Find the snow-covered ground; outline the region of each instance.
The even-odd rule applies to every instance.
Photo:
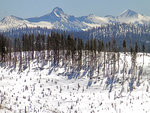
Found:
[[[123,85],[118,79],[122,79],[122,75],[121,71],[123,68],[124,59],[124,55],[121,53],[120,60],[120,67],[119,73],[115,75],[115,79],[113,80],[113,84],[108,84],[108,77],[103,76],[102,67],[101,69],[99,78],[96,77],[92,79],[89,78],[88,71],[82,70],[78,73],[79,77],[73,77],[71,80],[70,77],[64,75],[68,72],[64,66],[59,66],[54,68],[54,66],[50,66],[49,63],[45,64],[41,69],[40,66],[40,62],[38,65],[36,60],[32,61],[31,62],[30,68],[25,69],[23,72],[18,72],[19,69],[13,70],[13,66],[9,67],[1,66],[0,69],[0,103],[1,101],[0,109],[0,113],[150,113],[150,88],[149,90],[150,83],[150,57],[147,55],[145,55],[144,60],[145,61],[142,76],[140,76],[140,86],[137,86],[135,81],[133,84],[133,91],[130,91],[130,80],[130,74],[126,74],[125,81]],[[143,58],[142,54],[138,54],[137,61],[137,65],[138,71],[143,64]],[[130,55],[126,55],[127,62],[126,63],[127,73],[129,72],[131,65],[131,59]],[[96,76],[97,72],[94,72],[94,76]],[[110,89],[111,87],[113,87],[111,92]],[[140,71],[137,72],[140,73]]]

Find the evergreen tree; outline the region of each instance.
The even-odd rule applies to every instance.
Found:
[[[9,37],[8,42],[8,47],[9,59],[9,66],[11,66],[12,58],[12,41]]]
[[[51,51],[50,44],[51,38],[49,34],[47,37],[47,44],[46,42],[47,46],[46,44],[47,52],[47,59],[51,58],[50,57],[50,49]]]
[[[6,37],[5,39],[4,35],[0,34],[0,46],[1,60],[3,62],[5,62],[5,56],[7,51],[6,44]]]
[[[124,75],[125,71],[125,67],[126,59],[126,40],[123,41],[123,46],[124,56],[124,60],[123,73],[123,82],[125,78],[124,76],[126,75]]]
[[[20,59],[19,67],[19,71],[22,71],[22,47],[21,42],[18,38],[16,39],[17,43],[16,41],[19,53],[19,61]]]
[[[144,64],[144,55],[145,49],[145,45],[143,43],[142,47],[143,57],[143,66]]]
[[[82,39],[79,39],[78,37],[78,59],[79,69],[81,69],[82,63],[82,51],[84,47],[84,45]]]
[[[18,51],[17,47],[18,49],[17,44],[17,38],[15,38],[14,41],[14,45],[13,49],[14,55],[14,69],[16,69],[17,59],[17,51]]]

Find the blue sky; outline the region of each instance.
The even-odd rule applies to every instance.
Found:
[[[49,13],[53,10],[53,8],[57,7],[57,6],[63,9],[65,13],[72,15],[79,16],[83,16],[91,14],[94,14],[98,16],[112,15],[116,16],[120,14],[122,12],[127,9],[130,9],[143,14],[150,16],[150,0],[0,0],[0,20],[4,17],[6,16],[13,15],[24,18],[39,16]]]

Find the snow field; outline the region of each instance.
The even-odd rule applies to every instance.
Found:
[[[113,82],[112,87],[113,87],[111,92],[109,92],[111,84],[107,84],[108,78],[103,76],[103,70],[101,66],[100,77],[101,78],[97,78],[97,72],[96,70],[92,76],[96,78],[90,79],[88,76],[89,73],[84,70],[81,70],[79,76],[76,78],[69,79],[69,76],[64,76],[67,72],[64,66],[60,66],[56,67],[50,66],[47,62],[41,69],[40,66],[42,64],[37,64],[36,60],[32,61],[30,67],[26,69],[22,72],[18,72],[18,69],[14,70],[13,71],[13,67],[9,67],[1,66],[0,69],[0,98],[1,102],[0,109],[0,113],[26,113],[43,113],[130,113],[128,112],[137,113],[150,113],[150,90],[149,92],[150,79],[149,74],[150,76],[150,59],[149,54],[144,56],[144,70],[143,68],[144,74],[140,80],[140,86],[136,86],[136,82],[134,82],[133,86],[133,91],[128,90],[130,89],[129,85],[130,81],[130,74],[126,74],[125,78],[127,79],[122,86],[120,82],[122,78],[121,70],[123,69],[124,58],[124,54],[121,53],[120,60],[120,67],[119,73],[115,75],[116,79],[120,78],[118,82]],[[126,64],[127,72],[129,72],[131,65],[131,58],[129,54],[127,54],[126,59]],[[137,66],[138,68],[143,65],[143,57],[141,53],[139,53],[137,59]],[[108,67],[108,65],[105,66]]]

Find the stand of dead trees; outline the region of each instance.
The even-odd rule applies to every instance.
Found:
[[[88,69],[89,69],[90,74],[89,75],[92,80],[92,78],[95,72],[96,73],[98,78],[101,74],[102,75],[109,78],[114,78],[117,72],[120,73],[119,71],[120,65],[120,52],[124,53],[123,71],[122,69],[123,75],[123,82],[125,79],[125,75],[127,75],[126,68],[127,64],[126,63],[126,59],[127,51],[130,51],[131,55],[131,59],[132,63],[131,67],[132,71],[131,73],[132,77],[130,78],[135,78],[136,76],[139,80],[139,78],[137,75],[137,67],[136,62],[137,54],[139,50],[142,50],[143,54],[143,66],[144,64],[144,54],[146,49],[144,45],[143,44],[140,48],[136,42],[135,46],[129,45],[131,46],[127,45],[127,43],[125,39],[122,43],[122,48],[117,48],[120,47],[116,42],[115,38],[112,38],[112,40],[107,42],[99,39],[93,38],[86,40],[86,41],[80,38],[75,37],[72,35],[66,35],[65,32],[61,34],[60,33],[50,32],[52,33],[46,36],[43,34],[38,33],[36,36],[32,34],[26,35],[28,34],[23,34],[23,36],[18,38],[14,38],[12,39],[8,37],[6,37],[2,34],[0,34],[0,63],[8,66],[12,66],[12,64],[15,70],[17,66],[19,67],[19,71],[23,71],[25,69],[29,67],[30,69],[30,61],[35,59],[37,60],[37,64],[40,63],[44,66],[47,63],[51,64],[48,66],[63,66],[67,68],[68,72],[75,71],[83,69],[83,70]],[[129,47],[131,48],[126,48]],[[99,73],[102,72],[104,73]]]

